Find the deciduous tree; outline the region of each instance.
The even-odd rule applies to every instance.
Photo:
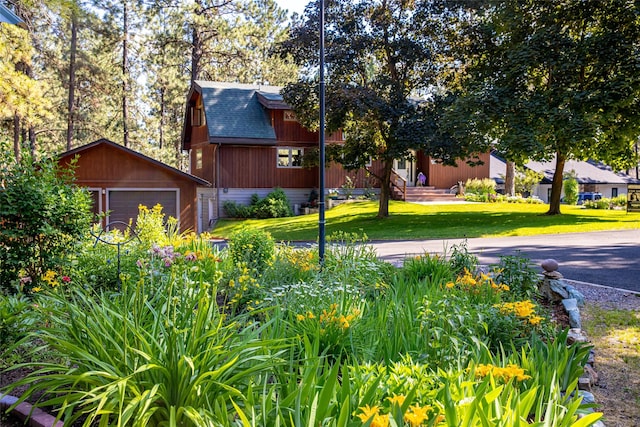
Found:
[[[444,87],[444,80],[447,74],[447,34],[450,23],[455,20],[458,11],[451,9],[447,1],[361,0],[357,1],[328,1],[326,13],[326,80],[327,130],[332,131],[342,127],[346,132],[346,139],[342,147],[328,147],[327,153],[339,152],[327,157],[340,162],[348,168],[362,167],[371,158],[382,161],[382,171],[376,175],[381,187],[378,217],[389,216],[390,183],[394,159],[408,159],[412,150],[420,150],[446,164],[454,164],[457,159],[465,158],[478,147],[469,142],[464,144],[451,132],[440,126],[440,117],[452,101]],[[318,5],[309,4],[303,17],[292,27],[290,40],[281,44],[279,52],[292,56],[304,71],[298,83],[288,85],[282,93],[285,99],[295,110],[303,124],[311,128],[318,126],[318,66],[319,14]]]
[[[548,214],[559,214],[564,165],[567,159],[599,159],[617,168],[634,159],[633,146],[640,132],[640,52],[638,48],[640,40],[640,7],[637,2],[625,0],[566,0],[548,1],[526,0],[505,0],[498,2],[487,2],[488,7],[480,10],[480,24],[473,33],[476,42],[463,68],[466,73],[464,82],[465,94],[460,100],[487,134],[497,141],[500,150],[506,158],[521,163],[523,159],[557,160]]]

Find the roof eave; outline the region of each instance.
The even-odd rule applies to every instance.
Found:
[[[260,104],[269,109],[274,110],[289,110],[292,108],[283,100],[278,100],[270,99],[258,92],[256,92],[258,100]]]
[[[272,146],[276,146],[278,141],[274,138],[272,139],[262,138],[249,138],[227,137],[210,137],[208,141],[212,144],[233,145],[249,145]]]

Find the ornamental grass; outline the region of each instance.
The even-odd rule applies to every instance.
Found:
[[[57,409],[55,415],[67,425],[196,426],[567,426],[591,426],[601,415],[583,402],[576,386],[590,349],[584,344],[567,345],[567,332],[549,320],[525,272],[515,273],[527,261],[509,258],[486,273],[478,272],[477,261],[461,246],[447,256],[424,255],[407,260],[402,268],[380,262],[364,237],[342,233],[331,238],[323,268],[317,267],[317,249],[274,244],[267,234],[254,231],[240,232],[238,244],[216,250],[205,238],[191,235],[161,239],[165,244],[145,241],[130,249],[138,258],[123,268],[119,286],[81,283],[83,265],[61,266],[39,292],[19,297],[0,297],[0,326],[11,320],[12,330],[22,332],[2,341],[4,355],[21,354],[30,347],[31,355],[9,369],[32,368],[34,372],[1,392],[12,393],[19,385],[28,388],[18,399]],[[78,259],[96,259],[90,251],[102,252],[100,246],[85,245]],[[29,309],[30,317],[10,312]],[[163,235],[152,229],[146,236]],[[158,222],[147,217],[146,225]],[[99,268],[90,273],[99,277]]]

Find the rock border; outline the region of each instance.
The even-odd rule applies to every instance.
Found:
[[[16,417],[26,425],[33,427],[64,427],[63,421],[56,421],[56,418],[39,408],[35,408],[30,404],[26,402],[22,402],[15,407],[9,414]],[[17,402],[19,398],[9,395],[4,395],[0,393],[0,411],[5,411]]]
[[[567,338],[567,343],[571,345],[578,342],[583,343],[589,342],[588,338],[582,329],[582,325],[579,308],[585,306],[585,298],[577,289],[569,284],[563,279],[563,275],[558,272],[558,262],[553,259],[546,259],[540,264],[544,271],[542,274],[542,279],[539,283],[539,289],[542,296],[550,301],[555,303],[560,302],[565,312],[568,316],[570,329]],[[592,391],[592,387],[598,384],[598,375],[595,369],[595,352],[593,348],[590,352],[587,362],[584,366],[584,372],[578,380],[578,393],[582,398],[582,402],[586,404],[596,404],[595,397]],[[605,425],[600,419],[591,426],[598,427],[605,427]],[[589,413],[595,412],[594,408],[590,408]]]

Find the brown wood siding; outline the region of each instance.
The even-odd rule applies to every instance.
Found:
[[[373,188],[379,188],[379,183],[377,179],[367,173],[367,170],[363,169],[355,171],[346,171],[340,164],[332,162],[330,167],[325,171],[325,184],[326,188],[339,188],[346,183],[346,176],[349,176],[355,184],[355,188],[364,188],[368,187]],[[375,173],[380,173],[381,167],[381,163],[378,161],[374,161],[369,169]]]
[[[310,188],[317,185],[318,179],[318,173],[317,168],[278,168],[276,162],[276,147],[257,147],[229,146],[223,145],[219,148],[220,162],[220,187],[227,188],[272,188],[276,187],[289,188]]]
[[[318,132],[308,130],[299,123],[295,121],[284,121],[284,110],[270,110],[272,125],[274,128],[278,142],[312,142],[317,144],[319,140],[319,136]],[[342,135],[340,131],[329,134],[325,134],[325,138],[326,142],[338,142],[342,141]]]
[[[215,188],[215,183],[216,179],[215,174],[215,163],[214,161],[215,151],[217,147],[215,144],[211,144],[207,141],[206,141],[193,144],[190,154],[190,173],[193,175],[206,180],[212,184]],[[198,149],[202,150],[202,168],[197,168],[196,159],[196,152]]]
[[[111,188],[178,188],[180,192],[180,222],[182,231],[189,229],[196,230],[196,219],[197,199],[196,192],[197,184],[189,179],[170,172],[170,171],[127,152],[116,149],[106,145],[98,145],[80,153],[75,175],[77,184],[86,187],[106,189]],[[62,156],[59,160],[59,164],[63,166],[68,164],[71,160],[71,156]],[[102,206],[106,209],[106,194],[102,194]]]
[[[206,124],[204,125],[195,127],[191,126],[191,146],[192,148],[196,145],[200,143],[208,142],[209,136],[208,128]]]
[[[463,161],[458,161],[458,167],[448,166],[444,166],[440,164],[431,164],[429,161],[428,185],[438,188],[450,188],[459,181],[464,181],[475,178],[488,178],[490,174],[489,168],[490,154],[485,153],[478,156],[485,164],[474,167],[470,166]]]

